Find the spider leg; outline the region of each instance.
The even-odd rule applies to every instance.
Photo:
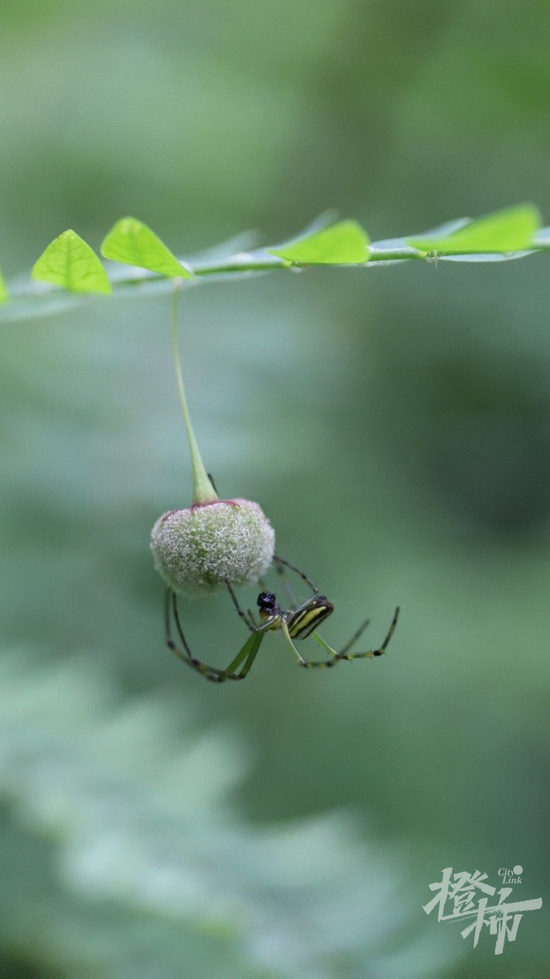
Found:
[[[296,610],[298,606],[298,602],[291,584],[286,573],[284,566],[276,561],[275,565],[275,569],[281,581],[283,587],[289,599],[291,609]]]
[[[255,628],[256,629],[260,628],[261,623],[258,623],[255,617],[254,613],[251,609],[247,609],[247,613],[251,621]]]
[[[351,661],[358,658],[372,658],[380,656],[384,654],[396,628],[400,610],[397,606],[389,630],[382,644],[378,649],[355,653],[347,652],[357,637],[357,633],[352,639],[351,643],[348,643],[341,652],[337,652],[316,632],[312,633],[313,638],[328,652],[334,657],[334,661],[341,660]],[[360,634],[365,626],[358,630]]]
[[[329,660],[317,661],[308,661],[303,658],[297,649],[289,633],[287,622],[283,618],[281,625],[284,637],[291,650],[296,657],[299,663],[299,665],[305,668],[329,668],[333,666],[338,662],[337,655],[333,650],[333,658]],[[315,637],[318,635],[315,632],[311,634]]]
[[[213,474],[207,473],[208,478],[213,487],[215,492],[218,493],[218,491],[212,475]]]
[[[237,680],[244,679],[248,673],[258,652],[264,637],[264,630],[255,632],[249,637],[237,655],[224,671],[206,664],[194,657],[182,629],[178,611],[176,594],[169,588],[167,592],[165,604],[165,619],[166,641],[167,645],[180,660],[198,672],[212,682],[221,683],[227,680]],[[175,644],[171,635],[170,614],[172,608],[177,630],[183,646],[183,651]],[[239,673],[235,672],[244,661],[244,665]]]
[[[250,670],[258,652],[265,635],[265,632],[256,632],[250,636],[244,645],[237,658],[241,662],[241,657],[244,651],[245,657],[245,662],[239,674],[233,678],[241,680],[245,678]],[[235,662],[227,669],[235,668]]]
[[[308,586],[312,591],[314,595],[318,595],[319,590],[315,584],[311,580],[311,579],[296,567],[285,560],[276,555],[275,554],[273,559],[276,565],[282,565],[296,573]]]
[[[367,618],[356,631],[351,638],[340,651],[338,655],[343,656],[348,652],[359,639],[364,631],[370,623],[370,618]]]
[[[382,655],[385,651],[395,630],[399,613],[399,607],[397,607],[388,633],[379,649],[353,654],[346,651],[358,637],[357,632],[352,638],[351,643],[348,643],[343,652],[339,653],[335,650],[316,632],[311,633],[313,637],[333,658],[321,661],[311,660],[306,660],[301,656],[291,638],[286,621],[282,621],[281,625],[284,637],[300,665],[305,668],[317,668],[321,669],[330,668],[342,660],[351,661],[357,658],[371,658]],[[366,626],[365,623],[358,632],[359,636]]]
[[[235,608],[239,616],[244,622],[249,630],[252,632],[256,632],[258,627],[256,624],[252,615],[249,610],[248,615],[246,614],[240,606],[237,597],[229,579],[225,579],[225,582]]]

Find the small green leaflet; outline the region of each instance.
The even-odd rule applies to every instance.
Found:
[[[125,217],[117,222],[108,234],[101,245],[101,253],[105,258],[161,274],[168,277],[176,277],[183,278],[192,276],[192,272],[183,265],[179,261],[155,233],[147,226],[135,218]]]
[[[2,273],[0,268],[0,303],[4,302],[8,298],[8,294]]]
[[[539,212],[533,205],[527,204],[496,212],[480,219],[473,221],[463,228],[444,236],[426,236],[408,239],[408,244],[423,251],[451,254],[470,253],[501,253],[521,251],[532,247],[534,235],[541,225]]]
[[[106,272],[101,262],[89,245],[72,230],[67,230],[50,243],[35,264],[32,271],[33,279],[49,282],[60,286],[69,291],[80,293],[108,293],[112,291]]]
[[[333,264],[362,264],[368,260],[369,237],[358,222],[351,220],[346,220],[283,245],[266,249],[269,253],[282,258],[293,264],[304,265]]]

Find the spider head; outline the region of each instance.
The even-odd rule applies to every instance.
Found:
[[[269,615],[273,615],[277,613],[279,609],[277,602],[276,597],[273,593],[263,592],[258,595],[257,604],[261,612],[265,612]]]

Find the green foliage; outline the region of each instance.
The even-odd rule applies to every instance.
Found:
[[[135,218],[125,218],[116,223],[105,239],[101,248],[103,256],[135,267],[125,275],[113,276],[113,291],[119,295],[127,294],[128,287],[139,288],[140,296],[172,287],[167,278],[185,278],[187,287],[200,281],[243,278],[277,269],[331,265],[358,265],[368,268],[381,262],[393,263],[414,260],[430,260],[434,252],[443,260],[468,262],[513,260],[540,251],[550,251],[550,229],[540,227],[540,219],[536,207],[526,204],[493,214],[475,221],[463,218],[449,222],[430,232],[371,243],[361,225],[351,219],[323,227],[323,218],[285,245],[260,247],[245,251],[233,251],[221,246],[189,261],[177,259],[152,230]],[[33,268],[33,278],[49,282],[74,293],[104,293],[112,290],[106,272],[95,254],[75,232],[67,231],[49,246]],[[10,302],[4,302],[0,317],[3,321],[57,312],[74,304],[54,293],[45,294],[25,285],[18,287]],[[144,273],[135,271],[136,267],[150,273],[144,279]]]
[[[5,837],[2,863],[19,889],[7,922],[12,948],[30,947],[52,965],[99,979],[171,979],[176,975],[214,975],[221,977],[351,977],[382,966],[404,906],[400,877],[383,848],[366,845],[349,818],[337,813],[266,827],[251,824],[234,811],[227,798],[249,767],[243,744],[222,727],[198,735],[185,709],[171,714],[165,702],[150,698],[120,705],[112,689],[85,660],[47,668],[20,654],[2,659],[0,677],[0,789],[12,807],[13,818]],[[49,898],[38,923],[24,909],[37,903],[44,888]],[[423,979],[431,972],[425,958],[408,975]]]
[[[88,244],[72,230],[67,230],[50,243],[35,264],[32,271],[32,277],[36,280],[52,283],[72,292],[81,293],[111,293],[111,287],[103,265]]]
[[[273,979],[273,973],[251,967],[243,953],[235,930],[206,925],[190,916],[186,921],[179,915],[162,914],[105,897],[93,888],[76,888],[69,883],[60,864],[63,854],[59,844],[33,827],[23,826],[22,809],[17,803],[11,806],[4,804],[0,812],[0,868],[3,882],[9,883],[9,896],[2,903],[0,922],[0,975],[5,979],[130,979],[178,979],[182,976],[214,976],[218,979]]]
[[[293,264],[304,265],[343,264],[360,264],[368,261],[369,237],[357,221],[347,220],[293,240],[282,246],[266,249],[270,253],[280,257]]]
[[[8,297],[8,293],[5,284],[1,269],[0,270],[0,303],[4,302]]]
[[[105,238],[101,246],[101,254],[108,259],[138,267],[170,277],[191,277],[192,273],[182,264],[177,259],[156,234],[143,223],[133,217],[127,217],[118,221]]]
[[[416,248],[430,252],[443,252],[448,254],[503,253],[523,250],[532,246],[535,233],[540,229],[541,222],[538,210],[531,205],[527,204],[497,212],[486,217],[477,220],[457,230],[451,230],[447,235],[435,234],[409,239],[409,244]]]

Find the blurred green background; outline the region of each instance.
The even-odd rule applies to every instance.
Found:
[[[2,632],[0,699],[0,974],[3,979],[234,979],[475,979],[479,976],[536,979],[546,976],[543,911],[525,915],[516,938],[498,958],[485,930],[478,945],[421,911],[444,867],[485,871],[497,886],[499,867],[524,866],[519,898],[548,897],[548,854],[550,501],[549,258],[491,265],[420,264],[271,276],[192,289],[181,302],[181,338],[190,404],[203,454],[222,494],[259,500],[276,527],[279,553],[305,569],[337,605],[323,633],[337,645],[370,613],[372,642],[380,641],[398,601],[403,615],[387,658],[317,674],[298,670],[276,636],[267,641],[246,685],[213,687],[177,663],[162,645],[161,588],[147,547],[150,527],[161,512],[190,502],[190,470],[171,363],[168,296],[99,302],[55,318],[3,324],[0,368]],[[151,224],[179,256],[192,253],[249,228],[261,229],[265,242],[287,237],[329,206],[360,220],[374,239],[420,231],[448,219],[533,200],[549,221],[550,6],[542,0],[416,0],[303,0],[299,3],[96,0],[95,4],[3,0],[0,39],[0,262],[7,277],[29,268],[52,237],[72,226],[96,248],[113,221],[129,212]],[[224,596],[186,605],[184,621],[198,655],[221,665],[236,653],[244,635]]]

